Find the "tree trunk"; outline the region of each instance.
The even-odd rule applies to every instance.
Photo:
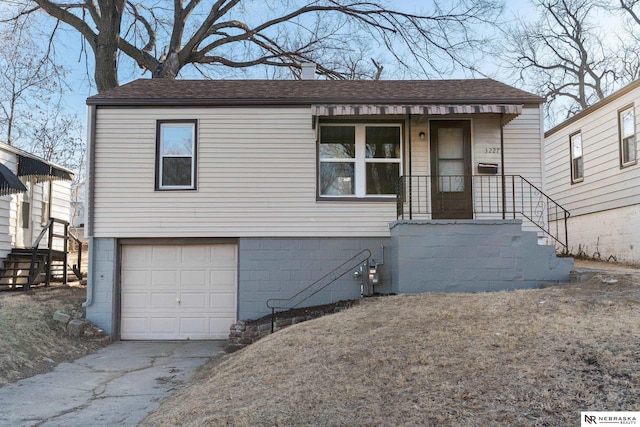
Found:
[[[100,2],[101,16],[101,30],[96,36],[95,61],[95,80],[98,91],[102,92],[118,86],[117,56],[118,52],[118,43],[120,36],[120,30],[125,0],[117,0],[119,1]]]
[[[156,69],[152,73],[152,78],[156,78],[175,79],[178,74],[181,67],[178,56],[177,52],[173,51],[168,54],[164,60],[161,58]]]

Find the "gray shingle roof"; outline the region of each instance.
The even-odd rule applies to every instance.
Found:
[[[140,79],[87,98],[87,103],[91,105],[299,105],[322,104],[433,104],[499,103],[510,104],[541,103],[545,100],[538,96],[490,79],[442,80],[292,80],[186,80]]]

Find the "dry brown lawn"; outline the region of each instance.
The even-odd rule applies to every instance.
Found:
[[[70,337],[58,327],[51,317],[56,310],[62,310],[70,314],[75,310],[82,312],[81,304],[86,298],[86,287],[53,286],[49,288],[41,288],[28,291],[8,291],[0,292],[0,386],[39,373],[49,371],[59,363],[73,360],[96,350],[109,342],[107,337],[93,329],[89,335],[79,338]]]
[[[505,425],[554,426],[579,425],[580,410],[615,410],[640,411],[640,276],[632,270],[598,276],[587,283],[524,291],[474,294],[429,294],[371,299],[342,312],[293,326],[268,337],[205,368],[200,379],[168,400],[141,424],[147,426],[301,426],[355,426]]]

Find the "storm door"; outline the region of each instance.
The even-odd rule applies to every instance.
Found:
[[[466,120],[441,120],[430,122],[431,172],[432,219],[473,219],[471,151],[470,121]]]

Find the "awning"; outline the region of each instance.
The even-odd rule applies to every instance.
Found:
[[[27,188],[13,172],[3,164],[0,164],[0,196],[3,196],[17,193],[26,192]]]
[[[65,170],[58,168],[43,161],[29,157],[18,155],[18,176],[30,176],[35,177],[37,182],[53,180],[67,180],[71,181],[73,178],[71,173]]]
[[[312,105],[312,115],[317,116],[347,116],[370,115],[444,115],[475,114],[503,114],[503,124],[507,123],[522,113],[523,105],[511,104],[484,104],[480,105]]]

